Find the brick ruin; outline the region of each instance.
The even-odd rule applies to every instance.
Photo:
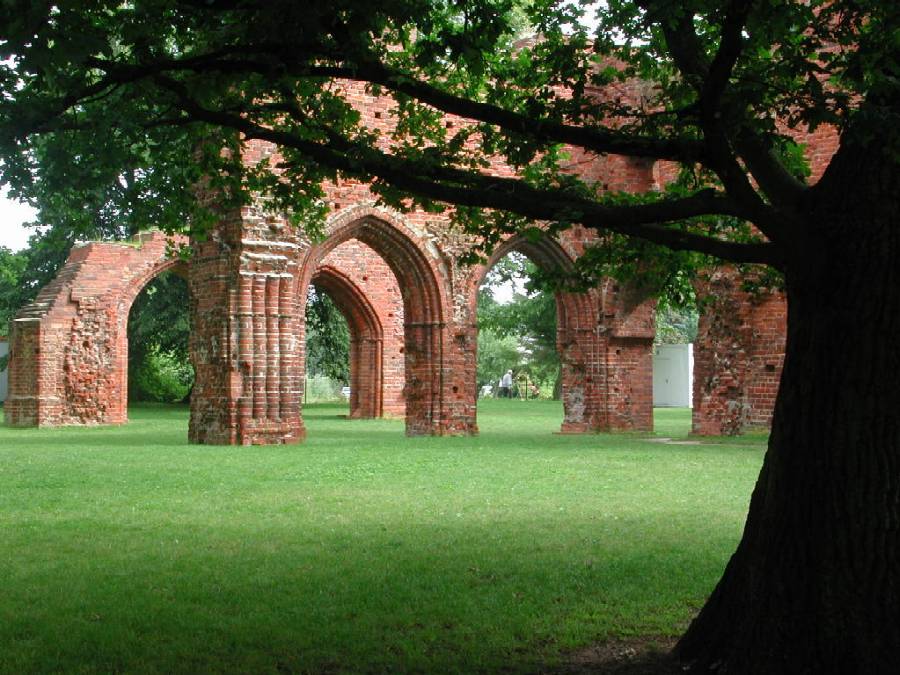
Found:
[[[477,432],[475,371],[477,334],[475,311],[478,287],[492,264],[511,251],[519,251],[542,267],[569,266],[591,240],[592,233],[577,227],[555,240],[509,239],[484,266],[465,267],[456,263],[464,245],[421,214],[402,216],[374,206],[371,201],[342,208],[331,217],[326,240],[314,244],[301,238],[283,222],[248,208],[196,248],[189,263],[172,258],[165,234],[148,232],[129,242],[96,242],[77,246],[56,279],[13,320],[10,395],[5,407],[7,424],[18,426],[124,423],[127,419],[127,318],[133,300],[150,280],[168,269],[187,277],[192,298],[191,354],[197,376],[191,403],[190,439],[195,442],[237,444],[294,442],[303,439],[304,310],[309,285],[328,293],[347,320],[350,333],[351,418],[405,415],[408,434],[467,434]],[[585,293],[560,293],[557,297],[558,346],[562,363],[563,433],[652,429],[652,360],[655,302],[645,294],[610,281]],[[703,400],[735,394],[724,385]],[[698,349],[697,374],[706,372]],[[717,433],[714,424],[699,431]],[[723,316],[737,317],[730,306]]]
[[[132,302],[149,280],[169,269],[187,277],[192,299],[191,355],[197,377],[191,401],[190,440],[199,443],[251,444],[295,442],[305,437],[302,415],[304,356],[304,312],[309,285],[329,294],[347,319],[351,338],[351,418],[405,415],[408,434],[469,434],[477,432],[475,379],[477,332],[475,310],[479,285],[494,261],[516,249],[542,266],[570,266],[594,235],[578,227],[557,240],[508,239],[487,264],[467,268],[457,262],[468,242],[450,233],[446,223],[423,213],[401,215],[376,206],[371,198],[336,209],[329,222],[327,238],[313,244],[281,221],[249,207],[222,224],[208,241],[196,243],[189,263],[172,258],[165,234],[148,232],[129,242],[95,242],[77,246],[56,279],[13,322],[10,398],[5,407],[7,424],[18,426],[51,426],[73,424],[118,424],[127,421],[127,319]],[[560,430],[570,433],[610,430],[649,430],[652,426],[652,383],[653,299],[609,283],[586,293],[558,293],[558,342],[562,363],[564,415]]]
[[[504,241],[485,265],[463,266],[458,261],[474,242],[453,229],[446,216],[417,210],[402,214],[378,206],[367,184],[350,179],[326,185],[330,215],[323,240],[312,242],[283,219],[252,205],[223,216],[207,240],[195,243],[189,263],[168,256],[165,235],[148,232],[127,243],[91,243],[77,246],[56,279],[11,324],[10,396],[4,407],[7,425],[121,424],[127,420],[127,316],[137,294],[155,276],[169,269],[187,277],[192,299],[191,355],[196,377],[191,403],[190,441],[211,444],[295,443],[303,438],[304,313],[309,285],[329,294],[347,319],[351,337],[351,418],[405,415],[407,434],[476,434],[476,292],[491,265],[511,251],[520,251],[544,269],[567,269],[596,238],[595,232],[578,226],[536,242],[517,237]],[[562,363],[563,433],[652,429],[652,365],[655,301],[650,293],[609,280],[586,292],[557,294],[557,342]],[[783,357],[786,307],[777,291],[752,296],[740,288],[736,273],[726,266],[698,285],[698,294],[711,299],[704,306],[695,353],[693,431],[699,434],[730,434],[768,426]],[[618,156],[589,157],[573,151],[570,169],[611,191],[643,191],[659,189],[672,167]],[[387,130],[390,125],[386,102],[351,87],[351,98],[369,128]],[[836,147],[834,133],[823,131],[806,139],[816,180]],[[273,147],[254,140],[244,145],[245,163],[277,156]],[[491,171],[509,176],[511,169],[498,163]],[[448,115],[447,126],[463,122]]]

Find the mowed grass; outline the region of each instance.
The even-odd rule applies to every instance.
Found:
[[[28,430],[0,429],[0,672],[38,672],[531,672],[552,664],[577,647],[614,637],[675,635],[682,630],[713,587],[737,543],[764,448],[761,436],[730,444],[670,445],[639,435],[559,436],[560,405],[552,402],[488,401],[479,407],[478,438],[404,438],[402,421],[348,421],[339,406],[311,406],[304,412],[310,438],[303,445],[272,447],[196,447],[186,444],[186,408],[133,408],[130,425],[115,428]],[[689,428],[688,410],[659,410],[656,435],[684,438]]]

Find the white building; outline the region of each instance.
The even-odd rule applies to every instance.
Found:
[[[653,407],[692,407],[693,373],[693,344],[667,344],[655,346],[653,358]]]

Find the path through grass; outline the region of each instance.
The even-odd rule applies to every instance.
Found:
[[[666,445],[638,436],[563,436],[555,434],[562,412],[553,402],[490,401],[480,407],[479,438],[404,438],[400,421],[347,421],[340,407],[314,406],[305,411],[310,440],[302,446],[234,448],[186,445],[186,409],[138,408],[126,427],[54,430],[0,430],[0,672],[159,672],[233,671],[250,672],[453,672],[530,671],[581,645],[613,636],[677,635],[710,591],[737,542],[763,452],[761,438],[729,445]],[[687,434],[688,411],[658,411],[658,432],[668,437]]]

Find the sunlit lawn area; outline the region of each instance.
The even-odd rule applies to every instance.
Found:
[[[725,444],[672,445],[635,435],[562,436],[554,433],[562,417],[559,403],[502,401],[480,405],[478,438],[404,438],[402,421],[347,421],[338,406],[309,406],[305,413],[310,438],[303,445],[282,447],[205,447],[186,444],[186,408],[136,408],[126,427],[52,430],[0,430],[0,672],[275,672],[456,672],[531,671],[550,665],[574,648],[611,637],[677,635],[710,591],[737,543],[764,447],[762,436]],[[659,410],[656,433],[682,439],[690,429],[688,410]]]

